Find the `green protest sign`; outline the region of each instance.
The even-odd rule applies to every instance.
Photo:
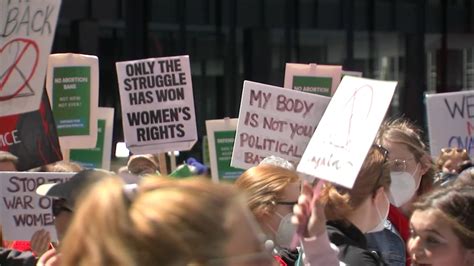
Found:
[[[223,180],[234,180],[242,174],[244,170],[239,168],[231,167],[230,165],[234,143],[236,131],[232,130],[233,131],[218,131],[214,132],[215,148],[217,163],[217,169],[219,178]]]
[[[89,149],[71,149],[70,154],[70,160],[79,163],[82,167],[87,168],[102,168],[102,163],[104,148],[105,127],[106,121],[104,120],[98,120],[98,130],[97,143],[95,148]]]
[[[293,89],[299,91],[307,92],[321,95],[326,96],[331,96],[332,78],[330,77],[303,76],[302,76],[293,76]]]
[[[57,67],[53,69],[53,81],[52,108],[59,136],[70,136],[87,135],[89,134],[90,112],[90,81],[91,69],[87,66],[72,66],[70,67]]]

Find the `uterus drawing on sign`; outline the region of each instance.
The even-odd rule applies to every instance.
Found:
[[[36,71],[39,60],[39,48],[35,41],[28,39],[19,38],[11,40],[0,47],[0,101],[5,101],[17,97],[22,97],[34,95],[34,91],[31,86],[30,82]]]
[[[350,152],[353,145],[352,139],[359,136],[364,133],[365,126],[373,105],[373,88],[369,85],[365,85],[356,89],[349,99],[345,103],[342,107],[343,109],[340,113],[339,117],[333,121],[331,127],[334,129],[329,136],[328,141],[331,146]]]

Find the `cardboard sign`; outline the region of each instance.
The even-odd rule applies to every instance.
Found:
[[[97,142],[95,148],[91,149],[71,149],[69,155],[69,160],[77,163],[84,168],[93,168],[110,169],[112,141],[114,110],[113,108],[98,108],[98,121]]]
[[[302,64],[286,63],[284,87],[299,91],[307,92],[327,96],[332,96],[336,90],[341,79],[342,66],[319,65],[313,64]]]
[[[450,147],[463,148],[467,150],[471,158],[474,158],[474,142],[473,138],[474,134],[474,91],[457,92],[434,94],[430,94],[426,95],[426,101],[430,147],[432,156],[437,157],[440,153],[442,148]]]
[[[243,169],[235,168],[230,165],[231,161],[238,119],[233,119],[225,118],[227,119],[215,120],[206,120],[206,131],[208,136],[210,157],[211,173],[213,181],[233,181],[239,177],[244,171]]]
[[[97,140],[97,122],[98,95],[99,85],[98,58],[94,56],[75,54],[54,54],[49,57],[46,85],[56,123],[62,149],[81,148],[94,148]]]
[[[62,160],[63,158],[59,143],[54,119],[51,110],[48,98],[45,90],[38,110],[31,112],[8,116],[0,117],[0,150],[10,152],[19,158],[17,166],[17,171],[23,171]],[[4,106],[0,104],[0,110]]]
[[[0,117],[13,115],[38,110],[41,102],[48,55],[50,54],[52,44],[54,37],[61,1],[57,0],[27,1],[22,1],[0,0],[0,113]]]
[[[264,158],[270,155],[274,155],[286,159],[295,164],[299,161],[331,98],[314,94],[310,94],[254,82],[244,81],[239,118],[231,165],[235,167],[246,169],[256,165]]]
[[[156,154],[160,152],[190,150],[197,140],[197,135],[190,65],[188,56],[155,58],[132,61],[118,62],[116,64],[120,93],[124,134],[127,147],[135,154],[150,153]]]
[[[52,212],[52,198],[50,197],[37,195],[35,191],[40,184],[51,183],[64,182],[73,176],[76,173],[56,173],[34,172],[0,172],[0,195],[1,199],[0,206],[0,220],[2,227],[3,239],[8,240],[30,240],[32,236],[37,230],[44,229],[49,231],[53,242],[57,240],[56,231],[54,227],[54,218]]]
[[[310,175],[333,182],[348,188],[352,188],[361,166],[369,150],[392,99],[397,83],[390,81],[381,81],[345,76],[342,81],[311,139],[297,168],[298,172]]]

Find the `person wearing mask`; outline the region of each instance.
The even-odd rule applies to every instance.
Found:
[[[193,178],[173,180],[162,177],[145,178],[136,188],[125,187],[122,180],[107,178],[94,186],[81,200],[72,223],[67,233],[61,248],[61,265],[94,265],[98,266],[113,265],[119,266],[150,265],[227,265],[272,266],[272,258],[264,249],[263,235],[246,205],[243,196],[229,184],[216,184],[205,178]]]
[[[361,167],[352,189],[347,188],[326,183],[320,194],[321,203],[325,206],[325,215],[328,219],[327,226],[330,241],[338,247],[339,251],[339,259],[348,265],[385,265],[384,261],[377,253],[372,251],[368,248],[364,234],[370,232],[376,232],[382,230],[389,211],[389,201],[390,173],[387,161],[388,151],[380,146],[372,146],[367,155]]]
[[[408,120],[399,118],[394,120],[389,120],[383,123],[380,128],[377,136],[375,142],[388,150],[388,161],[390,168],[391,183],[389,197],[391,203],[388,218],[384,224],[385,229],[379,232],[368,234],[366,236],[368,242],[368,246],[379,253],[389,265],[397,266],[410,265],[409,257],[406,254],[406,242],[409,236],[409,227],[408,218],[410,215],[412,202],[431,189],[434,175],[434,169],[432,160],[428,152],[428,148],[421,138],[421,130]]]
[[[235,185],[247,195],[248,202],[248,206],[254,215],[260,226],[269,240],[266,243],[269,247],[273,247],[273,254],[280,265],[301,265],[306,262],[312,265],[339,265],[337,258],[337,252],[330,247],[325,228],[320,229],[321,220],[324,224],[324,219],[317,221],[313,219],[311,223],[303,230],[306,232],[305,237],[302,242],[306,255],[311,261],[303,260],[301,247],[295,250],[291,246],[296,230],[296,225],[291,222],[293,214],[293,206],[297,203],[301,188],[301,181],[292,164],[284,159],[275,156],[271,156],[266,158],[258,165],[247,170],[236,180]],[[315,236],[323,236],[318,238]]]
[[[445,188],[438,189],[427,195],[414,204],[414,210],[410,220],[410,236],[407,247],[410,255],[412,259],[413,265],[421,265],[444,266],[448,265],[467,266],[474,265],[474,187],[468,184],[461,186],[449,186]]]

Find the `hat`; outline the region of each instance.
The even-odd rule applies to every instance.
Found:
[[[129,160],[127,165],[129,172],[136,175],[153,174],[157,172],[158,170],[158,162],[157,162],[155,157],[151,154],[146,154],[142,155],[135,155],[131,156]]]
[[[77,197],[83,192],[94,184],[106,177],[113,175],[111,172],[99,169],[87,169],[79,172],[73,176],[65,182],[61,183],[52,183],[40,185],[36,190],[36,193],[43,196],[47,196],[65,199],[68,206],[74,208]]]

